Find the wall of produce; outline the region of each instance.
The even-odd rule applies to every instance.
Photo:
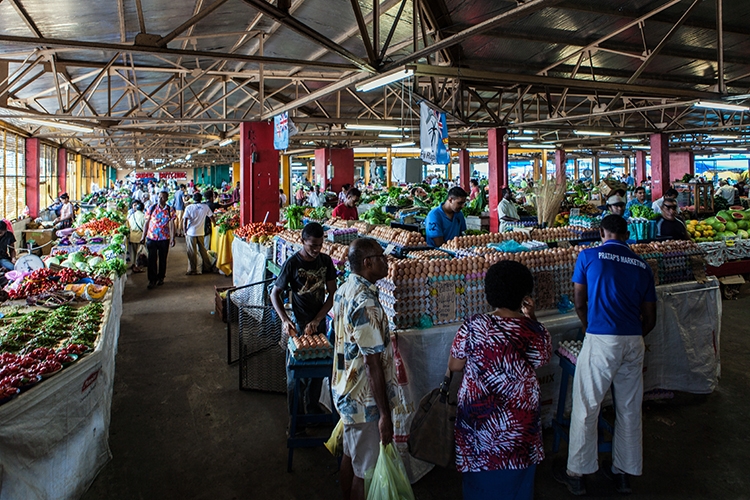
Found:
[[[128,231],[125,212],[131,203],[124,191],[119,197],[101,200],[102,207],[79,215],[73,228],[57,231],[58,241],[44,261],[44,266],[28,272],[12,271],[5,273],[6,284],[0,293],[0,404],[8,402],[74,363],[96,349],[103,326],[107,304],[112,298],[113,281],[126,273],[125,253]]]

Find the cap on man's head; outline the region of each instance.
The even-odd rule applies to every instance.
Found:
[[[59,198],[62,199],[69,199],[69,195],[67,193],[63,193],[59,195]]]
[[[616,194],[611,196],[607,199],[607,204],[610,205],[622,204],[625,205],[626,203],[626,199],[621,196]]]

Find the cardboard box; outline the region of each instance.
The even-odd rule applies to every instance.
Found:
[[[34,244],[33,245],[34,248],[41,247],[42,255],[49,255],[52,247],[49,243],[55,238],[54,229],[28,229],[22,231],[24,238],[24,247],[26,247],[28,242],[33,240]]]
[[[600,182],[598,187],[601,194],[605,199],[609,197],[614,191],[619,190],[627,191],[627,185],[621,182],[615,180],[609,179],[605,179]]]

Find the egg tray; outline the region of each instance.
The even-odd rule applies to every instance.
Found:
[[[322,359],[333,357],[333,346],[326,339],[327,346],[323,347],[307,348],[302,349],[298,348],[291,337],[289,337],[287,343],[290,354],[297,360]]]

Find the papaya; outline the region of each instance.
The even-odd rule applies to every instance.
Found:
[[[69,284],[65,286],[65,290],[69,291],[73,291],[75,293],[77,297],[81,297],[83,296],[85,292],[86,286],[85,284]]]
[[[88,300],[97,302],[102,300],[108,291],[108,287],[101,285],[89,284],[85,286],[85,296]]]

